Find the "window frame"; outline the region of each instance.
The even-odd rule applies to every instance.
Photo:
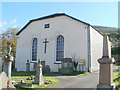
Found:
[[[63,35],[59,35],[56,40],[56,59],[55,63],[59,62],[59,64],[64,58],[64,36]],[[61,59],[62,57],[63,59]],[[59,38],[60,38],[60,39],[59,40]],[[59,45],[60,45],[60,46],[59,47]],[[62,60],[59,60],[60,59]]]
[[[37,62],[37,53],[38,51],[37,52],[38,48],[38,39],[37,38],[33,38],[32,43],[32,51],[31,55],[32,53],[31,58],[31,62]],[[34,57],[36,57],[36,60],[33,60],[33,58]],[[33,45],[37,45],[35,46],[33,48]],[[36,40],[35,44],[34,41],[34,40]],[[33,56],[33,54],[33,52],[35,55]],[[34,50],[35,50],[36,51],[34,51]]]
[[[44,29],[50,28],[50,24],[48,23],[49,24],[44,24]]]

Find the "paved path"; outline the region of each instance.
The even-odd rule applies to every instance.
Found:
[[[96,88],[96,87],[99,82],[99,72],[93,72],[88,75],[84,76],[53,76],[56,78],[60,80],[61,82],[53,86],[49,87],[50,88]],[[120,66],[114,66],[113,69],[113,73],[117,71],[118,69],[119,67],[120,69]]]
[[[96,88],[96,87],[98,83],[98,72],[92,72],[91,74],[84,76],[57,76],[55,77],[61,81],[61,82],[53,86],[49,87],[50,88]]]

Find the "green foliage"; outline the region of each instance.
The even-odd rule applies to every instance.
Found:
[[[32,71],[28,72],[24,71],[20,71],[18,72],[12,72],[12,76],[32,76],[33,75],[34,77],[35,74],[36,73]]]
[[[50,77],[46,76],[44,77],[45,81],[49,81],[49,83],[47,84],[41,85],[35,88],[46,88],[54,85],[60,82],[59,80],[53,77]]]
[[[120,60],[116,60],[115,63],[115,65],[120,65]]]
[[[116,86],[117,89],[119,87],[120,89],[120,69],[118,69],[118,71],[113,74],[113,80]]]
[[[111,51],[112,55],[120,55],[120,47],[113,47],[115,48],[111,48]]]
[[[12,49],[11,55],[15,56],[16,54],[16,47],[17,39],[16,34],[18,30],[18,28],[8,28],[7,31],[3,32],[1,35],[0,42],[2,42],[0,46],[1,50],[0,54],[3,56],[4,56],[8,53],[7,52],[8,45],[11,45]]]
[[[102,27],[100,28],[96,27],[96,29],[100,32],[107,33],[118,32],[118,28],[107,27],[107,28]]]
[[[103,26],[104,27],[100,26],[95,26],[97,31],[104,35],[104,34],[109,36],[109,40],[111,41],[112,45],[112,47],[114,47],[116,46],[112,43],[116,42],[118,47],[119,45],[120,47],[120,30],[118,30],[118,28],[105,27]]]

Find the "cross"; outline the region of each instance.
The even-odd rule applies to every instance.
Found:
[[[44,52],[45,54],[46,52],[47,43],[49,43],[49,40],[48,42],[46,38],[45,41],[42,43],[45,43],[45,47]]]

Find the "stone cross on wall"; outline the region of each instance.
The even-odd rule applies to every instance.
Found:
[[[45,46],[44,53],[46,53],[47,43],[49,43],[49,40],[48,42],[46,38],[45,41],[42,43],[45,43]]]

